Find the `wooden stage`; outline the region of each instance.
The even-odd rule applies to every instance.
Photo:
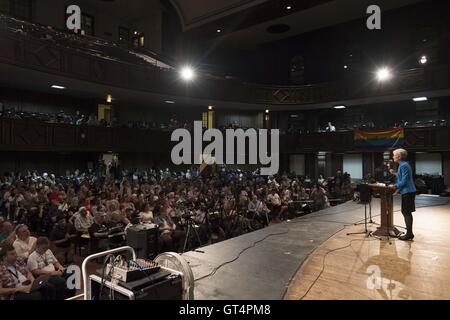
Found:
[[[340,231],[319,246],[306,260],[292,279],[284,298],[288,300],[327,300],[331,299],[374,300],[405,300],[418,299],[423,300],[450,299],[450,205],[418,208],[414,215],[414,225],[415,239],[411,242],[405,242],[395,239],[379,239],[372,237],[367,238],[363,235],[347,235],[347,233],[363,231],[365,225],[351,225]],[[400,226],[404,226],[403,217],[400,212],[395,212],[394,223]],[[376,230],[377,225],[369,225],[369,230]],[[378,211],[373,211],[373,215],[377,215]],[[374,221],[379,222],[378,216]]]

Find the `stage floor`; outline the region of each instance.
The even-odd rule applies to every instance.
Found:
[[[304,263],[289,287],[285,299],[294,300],[303,299],[307,300],[330,299],[374,300],[445,299],[450,299],[450,215],[450,205],[419,208],[414,215],[415,240],[411,242],[406,242],[395,239],[390,241],[386,239],[366,238],[362,235],[346,235],[350,232],[358,232],[364,230],[364,226],[351,226],[333,236],[320,246]],[[397,213],[394,218],[394,223],[398,225],[404,225],[401,213]],[[375,230],[377,225],[370,225],[369,230]]]
[[[253,300],[284,299],[448,299],[450,295],[446,291],[450,286],[449,270],[450,266],[450,248],[445,240],[450,239],[450,210],[449,199],[421,196],[416,200],[417,210],[414,216],[416,237],[414,242],[383,241],[358,235],[347,236],[346,232],[357,232],[363,230],[364,226],[352,226],[364,218],[364,206],[354,202],[350,202],[302,217],[291,221],[273,225],[267,228],[216,244],[198,249],[204,252],[188,252],[183,255],[192,268],[196,280],[195,287],[195,299],[248,299]],[[404,226],[403,219],[399,210],[401,201],[395,197],[395,223],[400,226]],[[379,222],[379,199],[373,199],[372,210],[375,222]],[[325,263],[325,270],[321,273],[325,252],[341,247],[347,247],[328,254]],[[372,289],[367,288],[368,281],[374,285],[369,285]],[[377,279],[372,271],[380,275]],[[375,230],[375,225],[369,228]]]

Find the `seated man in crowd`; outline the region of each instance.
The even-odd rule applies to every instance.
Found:
[[[315,184],[311,193],[310,197],[313,202],[314,211],[322,210],[330,207],[330,204],[327,197],[325,189],[320,186],[319,184]]]
[[[161,211],[159,215],[155,219],[155,223],[159,225],[160,235],[160,239],[164,248],[165,248],[169,251],[174,251],[178,250],[180,252],[182,251],[185,237],[185,232],[182,230],[177,230],[176,225],[166,211]]]
[[[269,224],[269,220],[268,215],[270,212],[266,205],[263,201],[259,200],[256,195],[252,195],[252,200],[249,202],[248,207],[248,211],[253,217],[251,218],[257,219],[264,224],[267,225]]]
[[[12,245],[16,239],[16,235],[14,231],[14,226],[10,221],[6,220],[0,226],[0,243],[4,243],[5,242]]]
[[[88,229],[90,237],[94,247],[94,251],[103,251],[109,249],[109,239],[108,237],[110,232],[106,218],[107,218],[106,212],[98,212],[94,218],[94,222]]]
[[[28,269],[36,278],[43,275],[48,275],[49,277],[48,283],[54,287],[55,296],[53,297],[57,300],[63,300],[65,297],[65,292],[67,288],[66,280],[62,277],[65,271],[64,267],[60,264],[50,249],[50,241],[45,237],[40,237],[36,243],[36,249],[28,258],[27,263]]]
[[[111,247],[119,247],[125,244],[125,231],[126,227],[130,225],[131,222],[128,219],[123,213],[119,212],[115,212],[111,214],[110,222],[107,225],[109,230],[108,234],[109,240]]]
[[[154,222],[154,218],[152,209],[148,202],[144,206],[143,210],[139,214],[139,218],[142,223],[152,223]]]
[[[76,232],[74,226],[70,224],[66,223],[66,219],[63,217],[58,217],[54,226],[50,234],[50,240],[51,240],[55,250],[55,254],[61,262],[65,265],[72,262],[74,254],[74,246],[76,238]]]
[[[16,230],[17,238],[14,242],[13,245],[19,258],[25,259],[25,261],[34,250],[35,250],[37,238],[31,236],[28,226],[22,224],[17,226]]]
[[[16,251],[12,245],[4,244],[0,248],[0,300],[41,300],[43,297],[40,291],[31,291],[32,284],[35,279],[31,272],[28,269],[26,264],[23,259],[18,258]]]
[[[90,214],[85,207],[81,207],[77,213],[73,216],[75,228],[77,232],[82,234],[90,232],[89,231],[89,229],[94,222],[93,218]]]
[[[268,206],[271,211],[271,215],[279,219],[280,215],[282,212],[282,204],[281,199],[277,192],[275,188],[273,188],[269,194],[267,196],[267,200]]]

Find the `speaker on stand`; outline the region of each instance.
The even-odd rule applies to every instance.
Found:
[[[142,225],[134,225],[129,227],[126,232],[127,234],[127,246],[132,247],[135,251],[138,258],[145,259],[152,259],[158,255],[159,249],[159,229],[157,225],[151,224],[146,224]]]

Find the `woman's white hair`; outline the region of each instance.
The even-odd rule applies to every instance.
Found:
[[[404,149],[397,149],[393,151],[393,154],[398,154],[400,156],[401,160],[405,160],[407,158],[408,154],[408,152]]]

